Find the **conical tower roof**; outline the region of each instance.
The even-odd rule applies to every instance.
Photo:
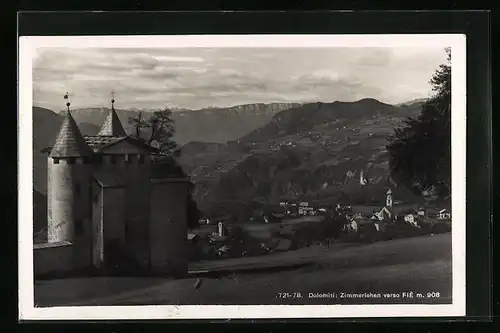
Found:
[[[109,114],[105,120],[98,134],[96,135],[101,136],[126,136],[126,133],[120,120],[114,108],[112,108]]]
[[[76,123],[69,110],[68,110],[56,140],[55,144],[51,150],[50,157],[62,158],[67,157],[75,157],[88,156],[92,153],[81,133]]]

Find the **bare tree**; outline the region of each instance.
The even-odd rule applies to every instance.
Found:
[[[172,118],[172,111],[168,108],[153,112],[153,114],[146,119],[141,111],[136,117],[129,117],[129,125],[135,129],[135,135],[136,139],[140,140],[150,145],[156,146],[158,148],[164,153],[168,154],[178,147],[173,138],[175,132],[174,121]]]

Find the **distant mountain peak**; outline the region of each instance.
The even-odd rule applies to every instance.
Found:
[[[372,103],[377,103],[386,104],[374,98],[363,98],[359,100],[358,101],[358,102],[367,103],[371,102]]]
[[[430,99],[426,98],[418,98],[409,101],[397,104],[395,105],[398,106],[410,106],[421,103],[424,103]]]

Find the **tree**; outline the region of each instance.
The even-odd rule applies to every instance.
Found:
[[[172,118],[172,112],[168,107],[162,110],[153,112],[153,114],[146,119],[141,111],[136,117],[129,117],[129,123],[135,130],[135,138],[149,145],[157,147],[163,155],[156,158],[155,163],[152,169],[152,175],[155,177],[187,177],[182,168],[170,154],[177,148],[177,144],[173,139],[175,132],[174,121]],[[199,220],[201,213],[193,197],[192,192],[193,183],[190,183],[191,186],[186,209],[187,228],[190,229],[196,228],[199,224]]]
[[[174,121],[172,118],[172,111],[168,108],[154,112],[149,118],[144,118],[142,111],[135,117],[129,117],[129,123],[135,130],[135,138],[148,144],[158,147],[162,153],[169,154],[178,147],[173,138],[175,132]]]
[[[422,106],[421,111],[416,119],[408,118],[402,127],[395,129],[394,133],[388,138],[390,143],[387,147],[390,155],[390,166],[391,178],[408,186],[415,189],[420,193],[435,189],[440,194],[447,196],[451,193],[451,64],[451,50],[446,48],[447,62],[437,69],[430,80],[433,90],[433,95]]]

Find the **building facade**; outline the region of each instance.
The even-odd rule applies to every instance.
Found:
[[[187,274],[187,204],[190,188],[190,180],[183,176],[152,177],[152,168],[159,153],[157,149],[127,135],[113,107],[97,136],[83,136],[71,114],[68,104],[68,110],[54,146],[46,149],[48,156],[48,228],[47,244],[35,245],[35,270],[41,274],[61,270],[62,266],[68,271],[91,269],[114,269],[127,266],[163,274],[182,275]],[[69,262],[50,265],[58,258],[51,258],[56,252],[57,244],[64,244],[64,251],[71,254],[63,256]]]

